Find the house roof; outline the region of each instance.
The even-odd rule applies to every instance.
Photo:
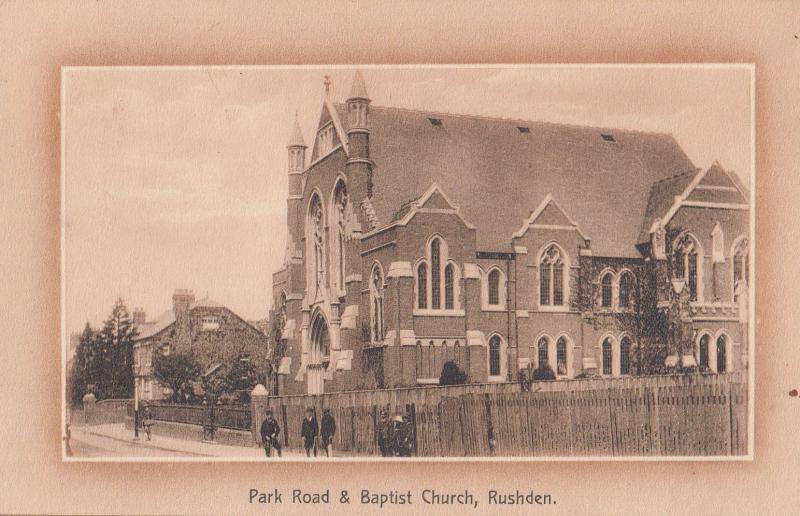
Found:
[[[420,198],[435,182],[461,210],[465,219],[477,225],[477,242],[479,250],[501,250],[510,247],[512,236],[549,193],[592,241],[592,248],[597,256],[640,256],[635,247],[653,183],[695,168],[672,136],[665,134],[431,112],[376,106],[370,106],[370,156],[375,165],[372,202],[380,227],[388,225],[406,203]],[[345,104],[335,104],[340,120],[347,121]]]
[[[169,309],[160,315],[154,321],[150,321],[140,325],[137,328],[138,334],[135,341],[142,340],[153,336],[167,328],[176,321],[173,309]],[[200,300],[196,301],[190,306],[190,310],[197,308],[221,308],[231,311],[226,307],[218,302],[207,297]],[[252,326],[249,322],[245,321],[246,322]]]

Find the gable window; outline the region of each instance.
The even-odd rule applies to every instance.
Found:
[[[684,279],[690,294],[690,301],[698,301],[698,271],[702,254],[697,240],[691,234],[687,234],[678,240],[674,248],[673,257],[676,277]]]
[[[743,287],[747,286],[749,275],[748,244],[747,238],[740,238],[734,246],[732,255],[733,267],[733,301],[738,303],[739,297],[739,293]]]
[[[618,304],[620,309],[628,309],[633,307],[632,297],[635,283],[635,279],[632,273],[628,271],[623,271],[620,275],[618,297]]]
[[[448,264],[445,268],[444,280],[445,286],[445,309],[450,310],[454,309],[454,268],[453,264]]]
[[[420,313],[416,315],[438,315],[434,311],[444,315],[463,315],[459,305],[459,287],[460,273],[458,267],[452,260],[448,260],[447,243],[438,236],[434,236],[426,246],[426,258],[419,261],[416,270],[416,279],[415,310],[425,310],[425,313]]]
[[[555,244],[551,244],[542,254],[539,261],[540,275],[540,306],[563,307],[565,303],[564,284],[565,286],[565,259],[563,254],[559,247]]]
[[[383,314],[383,303],[384,283],[383,274],[379,264],[376,263],[373,268],[371,276],[370,289],[371,311],[370,310],[371,322],[371,338],[373,342],[382,342],[385,336]]]
[[[317,157],[322,157],[329,153],[333,149],[334,137],[334,127],[332,122],[321,129],[318,134],[317,143],[318,152]]]
[[[417,271],[417,307],[421,309],[427,309],[427,266],[425,262],[421,262],[418,266]]]
[[[219,329],[220,325],[219,318],[216,316],[204,316],[202,319],[202,330],[205,331],[215,330]]]
[[[609,308],[612,306],[613,296],[613,274],[610,272],[604,274],[601,280],[601,306],[605,308]]]
[[[313,284],[318,291],[324,284],[325,280],[325,261],[324,228],[324,211],[319,196],[314,195],[311,201],[309,211],[309,235],[311,243],[311,271],[313,275]]]
[[[490,338],[488,347],[489,359],[489,377],[501,377],[502,373],[501,362],[501,338],[497,335],[495,335]]]
[[[441,258],[440,253],[440,243],[439,239],[435,239],[430,243],[431,265],[431,309],[440,309],[441,304],[440,301],[440,262]]]

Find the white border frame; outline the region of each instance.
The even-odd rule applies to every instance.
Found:
[[[383,461],[402,462],[548,462],[552,461],[575,462],[734,462],[754,461],[755,342],[756,245],[755,216],[757,209],[755,191],[757,186],[755,173],[756,147],[755,62],[745,63],[574,63],[552,64],[453,64],[387,65],[364,64],[258,65],[228,65],[96,66],[62,66],[60,77],[60,194],[61,206],[60,229],[61,341],[61,426],[62,436],[66,435],[66,359],[68,351],[68,337],[66,327],[66,278],[65,273],[66,251],[65,218],[66,196],[65,141],[66,117],[64,99],[68,73],[72,71],[110,69],[125,71],[212,69],[316,69],[320,70],[341,69],[347,70],[366,69],[543,69],[624,69],[741,69],[750,71],[750,125],[749,242],[748,250],[750,262],[748,298],[748,454],[738,456],[634,456],[600,457],[596,456],[576,457],[478,457],[462,458],[446,457],[382,458],[352,458],[336,457],[327,459],[332,462],[379,462]],[[66,441],[61,439],[62,462],[138,463],[239,462],[263,463],[263,457],[168,457],[164,458],[146,457],[66,457]],[[286,458],[280,462],[309,462],[314,459]]]

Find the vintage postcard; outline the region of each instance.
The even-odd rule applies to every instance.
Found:
[[[755,263],[754,67],[749,64],[593,65],[64,67],[61,75],[63,359],[63,458],[67,461],[337,461],[743,460],[753,458]]]

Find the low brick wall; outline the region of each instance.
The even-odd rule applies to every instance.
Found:
[[[162,421],[156,421],[152,427],[152,434],[192,441],[203,441],[203,426],[190,424]],[[239,446],[249,446],[256,447],[259,445],[255,442],[251,432],[221,428],[215,430],[214,442],[222,445]],[[125,427],[133,433],[133,419],[126,416],[125,423]],[[140,430],[140,436],[144,433]]]

